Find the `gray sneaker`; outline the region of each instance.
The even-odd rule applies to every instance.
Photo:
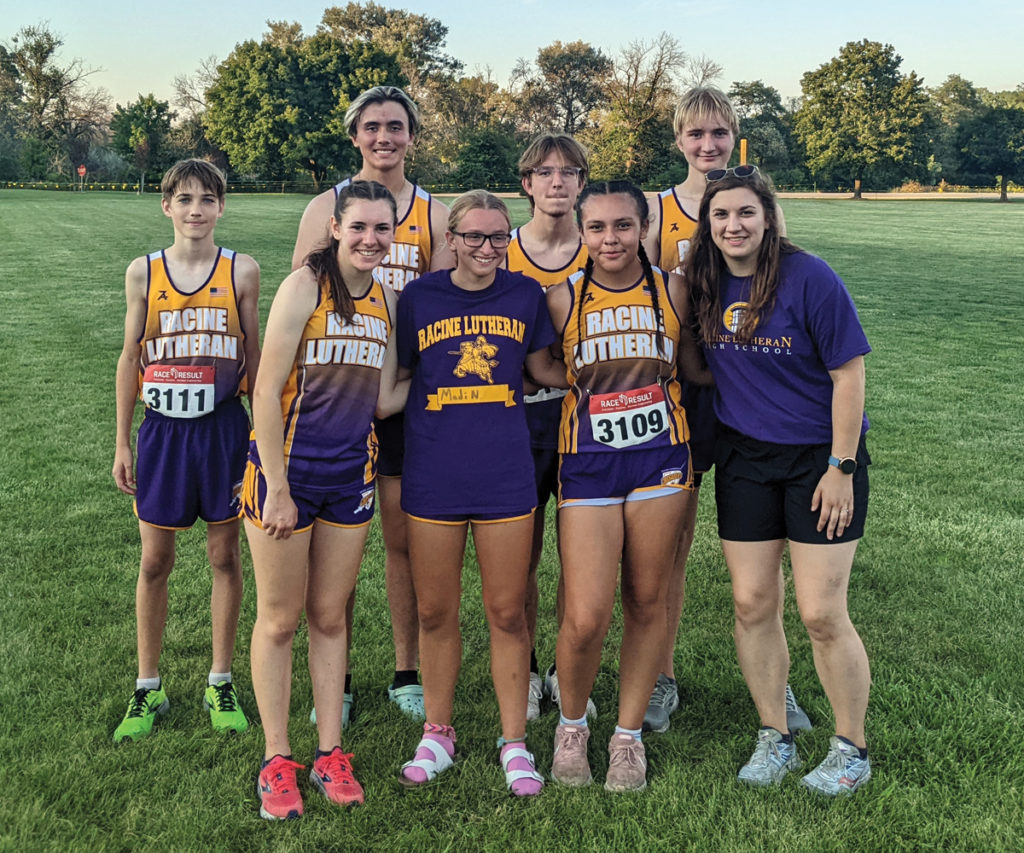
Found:
[[[676,680],[662,673],[658,675],[643,721],[642,728],[643,732],[653,732],[662,733],[668,730],[670,726],[670,715],[680,706]]]
[[[540,703],[543,697],[543,683],[541,677],[538,673],[530,672],[527,702],[526,721],[536,720],[540,715]]]
[[[575,787],[585,786],[592,782],[592,776],[587,754],[587,746],[590,734],[589,727],[559,724],[556,728],[554,740],[554,750],[551,769],[551,775],[553,780],[562,784]]]
[[[547,671],[544,677],[544,691],[554,705],[560,709],[560,695],[558,681],[558,676],[553,664]],[[597,717],[596,707],[591,698],[588,697],[585,715],[589,718],[593,719]]]
[[[791,686],[787,684],[785,693],[787,720],[787,724],[790,732],[794,733],[804,730],[808,731],[812,729],[812,725],[807,714],[797,702]]]
[[[801,784],[812,791],[829,796],[850,795],[871,778],[871,769],[869,759],[860,757],[857,748],[833,735],[830,740],[830,749],[824,761],[802,779]]]
[[[605,789],[610,792],[642,791],[647,785],[646,774],[647,764],[644,745],[640,740],[629,734],[615,733],[609,743],[609,767],[606,778]]]
[[[774,728],[764,727],[759,730],[757,744],[750,759],[740,770],[738,774],[739,781],[755,786],[767,786],[779,783],[789,771],[798,769],[801,765],[794,743],[785,743],[782,739],[783,735]]]

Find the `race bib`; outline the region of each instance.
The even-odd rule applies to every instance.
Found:
[[[142,398],[147,407],[167,417],[184,418],[196,418],[212,413],[215,405],[215,366],[203,366],[150,364],[146,367],[143,379]]]
[[[657,383],[642,388],[591,396],[589,410],[593,437],[597,442],[613,448],[625,448],[650,442],[668,430],[668,422],[664,391]]]

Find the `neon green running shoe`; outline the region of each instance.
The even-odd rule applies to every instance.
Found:
[[[135,741],[141,740],[151,733],[156,716],[164,714],[169,710],[169,701],[162,686],[156,689],[137,688],[129,701],[127,711],[123,719],[114,732],[113,739],[116,744],[128,739]]]
[[[247,730],[249,724],[241,707],[232,682],[222,681],[215,685],[208,686],[205,691],[203,703],[210,713],[211,724],[215,731],[241,733]]]

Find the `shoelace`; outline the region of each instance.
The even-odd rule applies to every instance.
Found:
[[[304,769],[304,765],[288,759],[281,759],[275,763],[271,773],[264,777],[273,794],[283,793],[297,789],[296,771]],[[269,766],[263,770],[271,769]]]
[[[344,753],[336,749],[322,758],[319,762],[321,766],[317,771],[322,777],[325,773],[329,778],[338,782],[346,777],[353,777],[351,762],[355,753]]]
[[[213,686],[215,691],[217,710],[221,712],[232,712],[236,710],[236,697],[231,682],[223,682]]]
[[[791,689],[787,688],[785,694],[785,706],[787,711],[797,711],[798,705],[795,699],[795,696]]]
[[[672,705],[673,684],[665,682],[660,682],[655,685],[653,703],[667,708]]]
[[[826,758],[825,762],[823,762],[824,766],[831,770],[844,771],[850,762],[850,758],[839,749],[834,747],[829,752]]]
[[[146,711],[146,696],[153,691],[149,688],[137,688],[134,692],[129,704],[129,708],[126,715],[128,717],[143,717]]]
[[[570,749],[577,748],[585,749],[589,734],[589,730],[580,726],[577,730],[563,733],[565,739],[561,747]]]
[[[634,743],[626,745],[619,746],[610,753],[609,766],[627,765],[634,767],[642,767],[641,750],[641,743],[634,739]]]
[[[760,738],[750,760],[749,764],[754,765],[767,765],[773,752],[778,754],[779,760],[783,759],[776,743],[766,738]]]

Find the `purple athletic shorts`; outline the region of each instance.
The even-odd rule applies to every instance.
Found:
[[[692,481],[689,452],[686,443],[669,447],[613,452],[590,452],[560,455],[558,506],[588,505],[601,506],[666,496],[679,490],[692,488]]]
[[[170,529],[187,529],[199,518],[209,523],[220,523],[237,519],[240,514],[240,494],[245,465],[250,427],[248,415],[239,397],[220,404],[210,415],[195,419],[170,418],[147,409],[136,439],[136,482],[135,511],[140,521],[158,527]]]
[[[298,517],[294,532],[302,532],[311,528],[316,521],[339,527],[361,527],[369,524],[374,514],[375,477],[366,482],[366,462],[361,462],[353,466],[350,477],[339,478],[338,483],[326,483],[315,488],[307,484],[289,482],[289,493],[298,510]],[[242,509],[246,518],[262,530],[262,511],[266,497],[267,487],[261,465],[255,440],[249,445],[249,456],[242,493]]]

